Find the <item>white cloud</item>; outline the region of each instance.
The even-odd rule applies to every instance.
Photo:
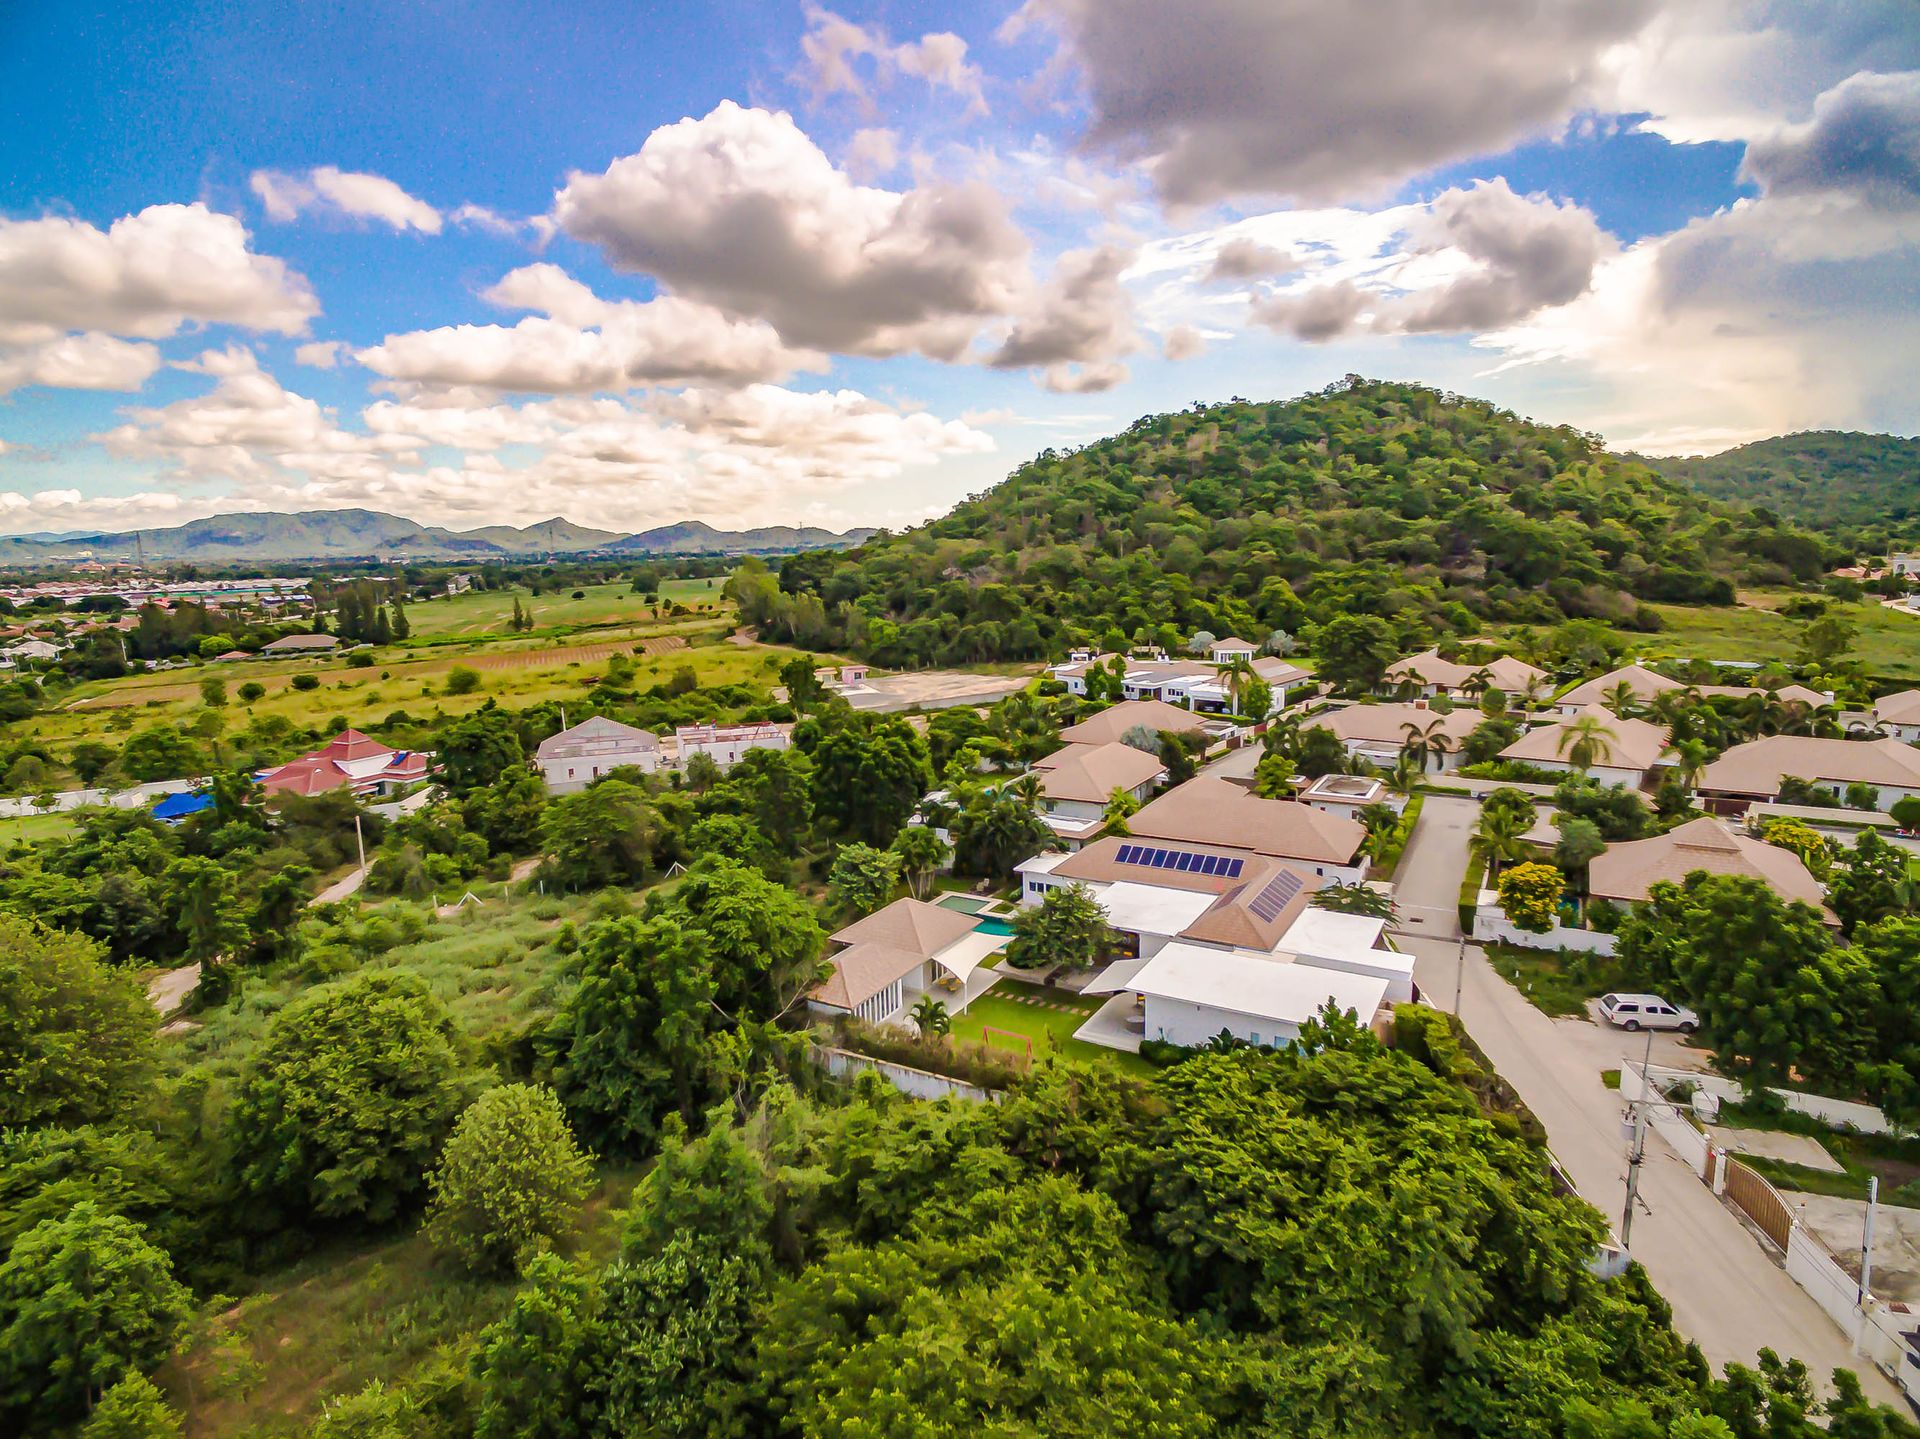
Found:
[[[644,302],[604,300],[554,265],[541,262],[511,272],[481,296],[498,307],[539,311],[513,325],[461,325],[387,336],[381,344],[357,352],[359,361],[387,379],[435,385],[466,385],[501,391],[558,394],[630,389],[641,385],[709,380],[735,383],[784,378],[798,369],[824,369],[824,356],[785,347],[773,327],[763,322],[730,319],[712,306],[670,295]]]
[[[320,166],[300,175],[271,170],[254,171],[250,183],[270,219],[283,223],[314,210],[377,221],[397,231],[411,230],[429,234],[439,234],[444,223],[438,210],[385,177],[368,173],[344,171],[332,166]]]
[[[1107,388],[1127,376],[1124,368],[1111,364],[1113,357],[1133,351],[1139,344],[1132,320],[1131,297],[1119,279],[1136,257],[1131,251],[1110,245],[1063,255],[1037,303],[1019,320],[988,362],[1002,369],[1095,362],[1098,371],[1075,372],[1072,389]],[[1086,377],[1096,373],[1109,378],[1094,386]],[[1069,388],[1048,379],[1049,388]]]
[[[250,251],[247,232],[238,220],[195,205],[157,205],[115,221],[105,232],[79,219],[51,218],[16,221],[0,219],[0,344],[26,345],[48,341],[70,331],[88,330],[146,339],[166,338],[188,325],[222,323],[291,335],[301,334],[320,308],[305,280],[278,259]]]
[[[868,80],[862,73],[861,61],[871,61],[872,83],[885,86],[899,73],[916,77],[935,89],[945,90],[968,99],[967,116],[986,113],[982,71],[967,59],[968,47],[964,38],[950,32],[927,33],[918,40],[894,45],[879,27],[863,27],[821,7],[808,8],[809,27],[801,41],[803,60],[801,76],[808,84],[816,102],[838,93],[851,95],[870,111],[873,99]]]
[[[504,238],[518,238],[529,223],[504,216],[489,208],[471,203],[463,203],[448,214],[447,219],[454,225],[482,230]]]
[[[98,332],[85,332],[20,346],[0,346],[0,395],[29,386],[85,390],[130,391],[139,389],[162,364],[158,349],[150,344],[124,341]]]
[[[296,347],[294,355],[295,362],[309,367],[329,370],[336,368],[342,353],[346,348],[344,341],[331,340],[310,342]]]
[[[637,153],[614,161],[602,175],[573,174],[556,198],[554,217],[567,234],[600,247],[614,266],[653,275],[672,290],[737,315],[766,318],[790,345],[864,355],[887,355],[916,351],[944,361],[960,358],[982,322],[1021,311],[1033,288],[1027,267],[1028,241],[1012,222],[1000,197],[984,185],[930,182],[902,192],[857,185],[835,167],[786,114],[739,107],[728,100],[704,117],[655,130]]]
[[[862,182],[873,180],[892,172],[899,165],[898,136],[894,130],[882,128],[864,128],[855,132],[847,146],[845,164],[848,174]]]
[[[1381,194],[1417,174],[1554,130],[1579,109],[1602,74],[1602,58],[1645,26],[1657,0],[1478,0],[1472,4],[1437,4],[1432,0],[1193,0],[1178,6],[1158,0],[1028,0],[1020,23],[1042,22],[1055,31],[1083,80],[1090,109],[1087,144],[1145,165],[1163,199],[1177,205],[1204,204],[1246,194],[1274,194],[1312,201]]]

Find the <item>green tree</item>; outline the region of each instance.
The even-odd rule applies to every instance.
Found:
[[[1910,831],[1920,830],[1920,796],[1907,796],[1893,802],[1888,812],[1901,828]]]
[[[474,790],[491,786],[506,772],[523,766],[527,760],[514,716],[490,704],[442,726],[435,738],[435,760],[439,783],[452,796],[463,797]]]
[[[1584,772],[1599,764],[1603,764],[1612,757],[1618,734],[1597,715],[1577,715],[1560,725],[1556,743],[1556,754],[1564,758],[1578,771]]]
[[[787,690],[789,701],[797,712],[806,713],[818,708],[828,697],[827,690],[817,677],[815,663],[811,657],[802,655],[788,661],[779,668],[780,683]]]
[[[82,741],[74,746],[68,757],[67,763],[84,785],[90,786],[116,761],[116,753],[111,747],[94,741]]]
[[[167,1254],[147,1241],[138,1225],[85,1199],[62,1217],[41,1222],[17,1239],[0,1267],[0,1413],[37,1426],[75,1416],[129,1372],[153,1368],[166,1356],[190,1309],[190,1293],[173,1276]]]
[[[1762,825],[1761,836],[1766,843],[1785,849],[1797,856],[1814,877],[1824,879],[1830,871],[1831,854],[1825,840],[1809,826],[1799,820],[1771,820]]]
[[[1297,773],[1295,762],[1285,754],[1276,751],[1264,754],[1257,763],[1254,772],[1254,793],[1261,798],[1276,799],[1290,799],[1296,791],[1293,781]]]
[[[1364,614],[1338,614],[1321,626],[1313,638],[1312,647],[1322,679],[1346,690],[1371,690],[1381,685],[1386,669],[1399,657],[1400,647],[1392,627],[1381,617]]]
[[[1005,951],[1010,965],[1018,970],[1057,966],[1069,970],[1090,968],[1116,942],[1105,911],[1085,884],[1070,884],[1049,889],[1038,905],[1023,906],[1013,919],[1014,934]]]
[[[1853,645],[1857,626],[1841,613],[1830,611],[1808,623],[1800,634],[1799,653],[1803,663],[1824,667],[1847,653]]]
[[[210,966],[242,949],[250,941],[246,906],[240,895],[237,876],[214,860],[199,856],[184,856],[168,866],[163,880],[172,901],[174,921],[183,937],[186,958]]]
[[[473,1363],[478,1390],[474,1411],[475,1439],[588,1439],[603,1432],[598,1421],[604,1411],[605,1331],[601,1319],[603,1299],[598,1277],[584,1266],[568,1263],[549,1253],[532,1259],[525,1283],[516,1291],[508,1313],[481,1333]]]
[[[888,902],[898,881],[898,862],[892,852],[856,842],[838,847],[829,876],[829,888],[837,908],[852,919],[873,913]]]
[[[540,819],[541,844],[545,857],[540,871],[549,882],[581,890],[642,882],[652,875],[656,851],[662,839],[662,820],[645,790],[617,779],[606,779],[580,792],[556,798],[546,805]]]
[[[1538,819],[1533,799],[1523,791],[1500,788],[1483,799],[1473,836],[1476,846],[1491,865],[1519,862],[1531,852],[1525,838]]]
[[[930,825],[910,824],[901,829],[889,846],[901,873],[915,897],[924,899],[928,893],[932,878],[952,856],[951,848]]]
[[[126,742],[120,754],[120,767],[130,779],[143,782],[190,777],[201,767],[202,758],[198,748],[172,725],[155,724],[134,732]]]
[[[1331,883],[1313,892],[1308,903],[1315,908],[1392,921],[1396,916],[1396,907],[1389,893],[1366,884]]]
[[[0,912],[0,1127],[89,1124],[112,1119],[126,1102],[146,1086],[154,1063],[153,1012],[138,981],[105,965],[100,947],[88,938]]]
[[[717,989],[706,936],[673,920],[644,920],[628,916],[601,921],[585,934],[577,961],[579,983],[556,1016],[548,1036],[553,1083],[576,1126],[597,1150],[632,1154],[646,1152],[668,1114],[695,1119],[723,1094],[707,1037],[719,1019],[713,1003]]]
[[[222,677],[215,675],[205,677],[200,681],[199,688],[202,705],[211,708],[222,708],[228,704],[228,696],[225,682]]]
[[[923,994],[913,1007],[909,1016],[923,1038],[937,1038],[948,1034],[953,1026],[945,1003],[930,994]]]
[[[1012,874],[1014,864],[1055,845],[1054,834],[1037,812],[1034,789],[1024,780],[988,788],[978,786],[967,793],[949,827],[952,835],[956,870],[1000,879]]]
[[[1546,933],[1557,923],[1559,903],[1565,887],[1564,875],[1553,865],[1529,862],[1513,865],[1501,874],[1497,887],[1502,910],[1508,920],[1521,929],[1533,933]]]
[[[1124,836],[1130,833],[1127,820],[1141,809],[1140,801],[1127,788],[1115,787],[1110,794],[1103,810],[1103,819],[1109,834]]]
[[[1302,732],[1294,759],[1300,774],[1310,779],[1318,778],[1327,774],[1340,774],[1348,772],[1350,761],[1343,742],[1329,730],[1314,725]]]
[[[256,703],[266,695],[266,687],[258,681],[245,681],[237,689],[237,696],[243,704],[251,705]]]
[[[181,1418],[168,1406],[158,1388],[141,1373],[131,1372],[106,1390],[79,1432],[79,1439],[177,1439],[181,1431]]]
[[[558,1099],[545,1086],[509,1084],[486,1091],[461,1115],[429,1180],[432,1196],[424,1229],[431,1243],[477,1272],[525,1271],[533,1257],[567,1235],[592,1184],[592,1165],[576,1144]]]
[[[374,970],[312,990],[278,1013],[240,1081],[231,1116],[234,1174],[242,1192],[321,1219],[360,1218],[377,1225],[393,1218],[421,1195],[429,1168],[464,1101],[462,1041],[453,1021],[419,978],[403,970]]]
[[[1869,830],[1860,834],[1851,850],[1842,849],[1833,854],[1827,900],[1849,936],[1857,929],[1886,917],[1911,912],[1915,905],[1915,889],[1908,852],[1887,842]]]
[[[1402,725],[1403,753],[1411,759],[1419,772],[1425,774],[1430,761],[1437,756],[1443,761],[1448,747],[1444,718],[1436,717],[1422,723],[1410,721]]]
[[[1554,851],[1554,863],[1568,875],[1581,879],[1592,860],[1603,854],[1607,846],[1598,826],[1591,821],[1574,815],[1558,814],[1553,821],[1561,834]]]
[[[521,854],[537,848],[541,839],[541,822],[548,800],[543,783],[531,769],[511,768],[503,771],[491,784],[468,791],[461,808],[464,826],[482,837],[493,854]]]
[[[463,696],[475,693],[480,689],[482,681],[479,671],[469,666],[456,664],[449,669],[445,682],[445,693],[451,696]]]
[[[823,735],[810,753],[815,767],[813,789],[816,815],[840,836],[878,846],[887,845],[912,814],[931,785],[931,770],[925,741],[902,718],[892,716],[880,721],[850,722]]]

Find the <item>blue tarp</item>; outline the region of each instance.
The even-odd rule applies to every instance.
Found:
[[[156,803],[152,811],[153,817],[164,822],[176,822],[211,808],[213,803],[211,797],[205,794],[192,792],[166,796]]]

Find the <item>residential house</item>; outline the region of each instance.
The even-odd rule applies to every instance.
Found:
[[[1368,860],[1361,851],[1367,832],[1358,822],[1293,801],[1261,798],[1230,780],[1203,774],[1157,796],[1127,821],[1135,838],[1176,841],[1241,850],[1292,864],[1325,880],[1354,884],[1364,879]]]
[[[0,655],[17,664],[24,661],[47,662],[57,659],[64,647],[38,638],[25,638],[0,649]]]
[[[343,731],[321,748],[259,775],[261,786],[268,794],[283,793],[311,796],[347,786],[357,795],[385,795],[427,777],[432,756],[424,752],[395,750],[353,729]]]
[[[1604,728],[1598,736],[1594,761],[1584,771],[1600,782],[1636,788],[1646,786],[1655,768],[1672,762],[1664,753],[1669,738],[1666,728],[1635,718],[1620,718],[1596,703],[1564,720],[1534,727],[1500,752],[1499,759],[1521,762],[1548,771],[1573,772],[1577,768],[1570,755],[1576,740],[1569,727],[1578,719],[1586,716],[1598,720]]]
[[[1878,728],[1885,734],[1906,743],[1920,742],[1920,689],[1911,689],[1880,697],[1871,705],[1871,715]]]
[[[260,652],[264,658],[287,658],[329,654],[338,648],[339,641],[336,636],[329,634],[293,634],[284,636],[265,645]]]
[[[1298,802],[1318,810],[1356,821],[1362,811],[1375,805],[1385,805],[1398,813],[1405,809],[1407,798],[1396,794],[1379,778],[1365,775],[1328,774],[1318,777],[1297,795]]]
[[[1466,739],[1484,718],[1477,709],[1462,707],[1443,713],[1419,701],[1408,703],[1359,704],[1321,714],[1307,722],[1309,728],[1324,728],[1341,740],[1349,756],[1389,769],[1409,746],[1408,726],[1428,738],[1432,753],[1427,762],[1430,769],[1449,772],[1462,762],[1462,747]]]
[[[535,763],[550,794],[576,793],[612,770],[631,767],[652,774],[662,766],[663,753],[660,738],[654,733],[601,716],[595,716],[543,740],[535,751]]]
[[[1218,664],[1228,664],[1241,661],[1252,663],[1257,653],[1257,646],[1236,637],[1230,636],[1210,642],[1207,647],[1209,659]]]
[[[1887,571],[1895,576],[1906,577],[1920,576],[1920,554],[1896,552],[1888,556]]]
[[[445,582],[445,593],[450,597],[470,592],[476,583],[476,576],[470,573],[449,575]]]
[[[1629,687],[1634,705],[1646,707],[1660,694],[1687,689],[1704,697],[1745,698],[1764,695],[1784,704],[1799,704],[1813,710],[1832,703],[1834,695],[1792,683],[1773,691],[1749,686],[1710,685],[1690,685],[1637,664],[1629,664],[1578,685],[1558,697],[1553,704],[1560,714],[1569,718],[1595,705],[1610,705],[1622,683]]]
[[[1167,777],[1167,768],[1158,757],[1119,742],[1103,744],[1070,744],[1031,766],[1040,784],[1042,818],[1071,849],[1093,837],[1105,826],[1105,810],[1117,790],[1142,804]]]
[[[1254,1046],[1288,1047],[1298,1040],[1302,1026],[1329,1007],[1353,1013],[1364,1026],[1379,1023],[1388,1003],[1389,981],[1370,975],[1352,973],[1285,957],[1179,943],[1167,946],[1126,980],[1127,991],[1138,996],[1143,1037],[1189,1047],[1205,1045],[1223,1033]]]
[[[1475,699],[1485,688],[1497,688],[1510,695],[1525,695],[1545,685],[1548,678],[1545,672],[1510,656],[1502,656],[1483,664],[1450,661],[1443,658],[1436,648],[1399,660],[1385,672],[1385,687],[1393,691],[1408,683],[1415,686],[1419,695],[1427,697],[1444,694],[1450,697]]]
[[[1129,732],[1142,728],[1154,732],[1225,734],[1229,727],[1220,720],[1208,721],[1192,712],[1158,700],[1123,701],[1061,730],[1060,739],[1071,744],[1104,744],[1122,741]]]
[[[675,750],[678,765],[683,768],[695,754],[705,754],[723,771],[729,769],[748,752],[755,749],[785,750],[790,746],[792,725],[768,722],[754,724],[681,726],[675,730]]]
[[[1739,813],[1751,802],[1778,800],[1783,778],[1805,779],[1841,799],[1851,785],[1864,785],[1875,793],[1873,808],[1885,812],[1899,799],[1920,795],[1920,751],[1890,736],[1866,741],[1775,735],[1734,746],[1705,767],[1696,789],[1712,809],[1722,813]]]
[[[957,1010],[988,985],[971,983],[983,963],[1006,946],[1009,936],[978,928],[973,916],[912,898],[902,898],[831,935],[836,950],[828,956],[833,971],[808,995],[811,1012],[823,1018],[850,1016],[875,1024],[903,1023],[920,995],[930,993]]]
[[[857,663],[849,663],[834,667],[817,668],[814,675],[816,681],[831,692],[864,687],[869,671],[868,665]]]
[[[1794,852],[1733,831],[1723,820],[1707,815],[1650,838],[1613,844],[1591,861],[1588,871],[1589,896],[1626,908],[1646,903],[1653,885],[1663,881],[1678,883],[1696,871],[1760,880],[1784,900],[1803,902],[1821,912],[1826,923],[1837,927],[1837,918],[1827,909],[1823,887]]]

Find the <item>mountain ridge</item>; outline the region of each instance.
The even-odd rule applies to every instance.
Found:
[[[1646,459],[1662,473],[1716,499],[1763,506],[1789,519],[1823,526],[1895,524],[1920,518],[1920,439],[1857,431],[1816,430],[1791,433],[1753,442],[1709,456]]]
[[[488,561],[558,554],[608,553],[638,555],[763,554],[857,545],[876,532],[865,527],[836,532],[815,527],[772,526],[723,531],[701,521],[687,521],[629,534],[582,526],[557,516],[525,526],[492,525],[464,531],[428,525],[382,511],[356,508],[289,512],[240,512],[211,516],[178,526],[124,531],[68,531],[57,537],[0,537],[0,565],[60,564],[85,558],[249,562],[336,559],[419,559]]]

